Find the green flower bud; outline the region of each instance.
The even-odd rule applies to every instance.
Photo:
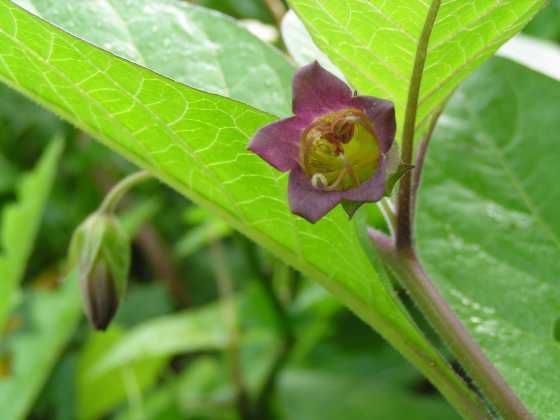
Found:
[[[78,268],[79,272],[84,308],[87,317],[93,327],[98,330],[105,330],[113,318],[124,295],[127,282],[130,263],[130,242],[127,234],[114,216],[98,213],[94,213],[83,222],[75,231],[71,242],[69,260],[71,269]]]

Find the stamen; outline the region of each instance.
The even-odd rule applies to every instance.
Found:
[[[324,188],[328,187],[328,182],[326,178],[323,174],[319,173],[315,173],[312,177],[311,179],[311,183],[314,188],[317,189],[323,190]]]
[[[311,181],[312,186],[316,189],[319,189],[323,191],[334,191],[339,185],[346,174],[348,170],[344,169],[339,173],[337,178],[332,185],[328,185],[328,180],[324,175],[320,173],[316,173],[312,176]]]

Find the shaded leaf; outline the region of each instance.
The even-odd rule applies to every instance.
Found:
[[[503,59],[495,59],[474,75],[454,97],[435,134],[428,157],[419,201],[418,230],[420,253],[429,273],[485,352],[537,418],[551,420],[560,417],[560,344],[554,337],[555,326],[560,318],[560,220],[557,215],[560,208],[557,158],[560,154],[558,107],[560,100],[560,83]]]

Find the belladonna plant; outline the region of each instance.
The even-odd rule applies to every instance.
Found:
[[[403,171],[394,139],[396,128],[394,105],[389,101],[369,96],[354,96],[350,86],[314,62],[298,70],[293,80],[293,116],[273,123],[260,129],[249,144],[249,149],[280,171],[289,171],[288,201],[292,212],[301,216],[313,223],[320,219],[340,202],[350,216],[365,202],[377,202],[390,190],[396,179]]]
[[[486,396],[504,417],[510,419],[532,419],[531,415],[481,350],[433,285],[417,257],[413,237],[413,208],[424,156],[439,114],[435,115],[418,154],[416,172],[412,174],[413,144],[422,72],[430,30],[440,4],[434,2],[416,59],[414,72],[411,82],[402,135],[402,154],[400,158],[395,140],[396,124],[393,104],[386,100],[368,96],[355,96],[348,85],[315,62],[301,68],[293,79],[293,116],[273,123],[260,129],[247,147],[280,171],[289,172],[288,199],[291,210],[314,224],[340,203],[350,216],[364,203],[381,201],[401,176],[396,215],[391,206],[382,206],[391,225],[391,236],[369,228],[370,242],[363,244],[369,254],[373,244],[384,270],[390,271],[407,290],[412,298]],[[446,384],[442,390],[468,418],[492,419],[481,401],[453,385]],[[361,226],[361,235],[367,236],[365,226]],[[415,186],[411,186],[414,174]]]

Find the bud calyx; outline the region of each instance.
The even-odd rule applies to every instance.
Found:
[[[72,269],[78,268],[85,312],[88,319],[94,328],[100,330],[105,330],[116,313],[119,304],[125,292],[130,262],[130,246],[128,236],[116,218],[110,214],[94,213],[83,222],[76,230],[73,236],[70,248],[70,265]]]

